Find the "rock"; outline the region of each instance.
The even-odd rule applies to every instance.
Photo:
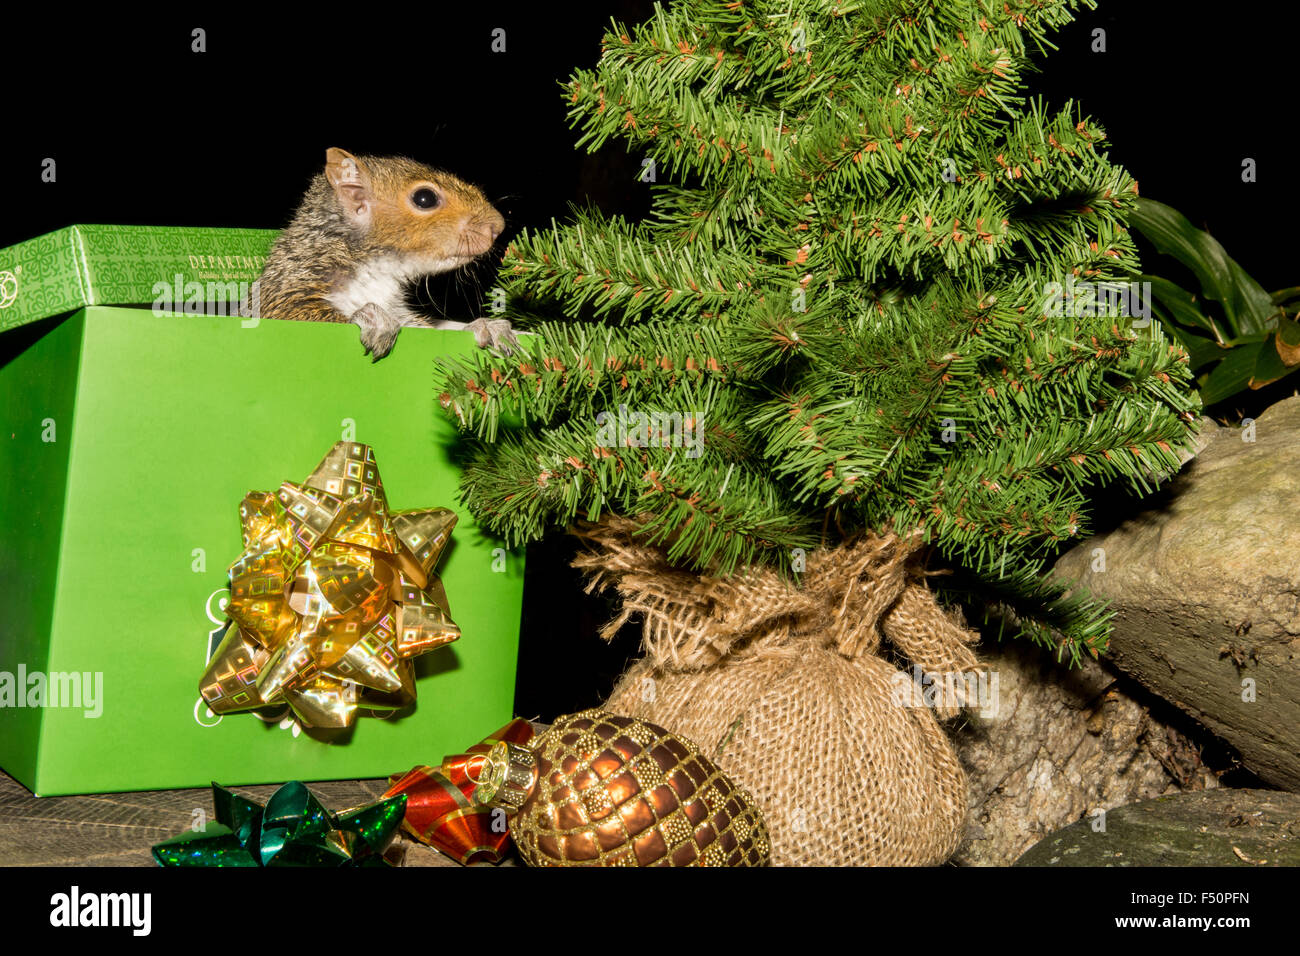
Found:
[[[1214,428],[1207,437],[1205,448],[1171,483],[1144,504],[1145,510],[1108,533],[1087,540],[1061,557],[1055,571],[1062,579],[1081,582],[1097,596],[1109,599],[1116,613],[1108,658],[1119,668],[1189,714],[1239,752],[1243,763],[1263,781],[1291,790],[1300,789],[1300,522],[1293,517],[1300,494],[1300,396],[1271,406],[1254,424],[1253,443],[1248,428]]]
[[[1178,731],[1154,718],[1125,688],[1140,691],[1091,660],[1075,670],[1056,662],[1052,654],[1024,640],[980,646],[981,659],[997,677],[997,712],[985,715],[971,709],[963,722],[950,730],[968,779],[970,795],[967,837],[950,862],[960,865],[1008,865],[1047,834],[1099,811],[1185,789],[1217,787],[1217,777],[1200,761],[1196,748]]]
[[[1169,796],[1116,809],[1106,814],[1104,833],[1094,829],[1093,821],[1081,821],[1042,840],[1016,861],[1015,866],[1266,866],[1300,866],[1300,795],[1285,792],[1220,788],[1215,790]]]

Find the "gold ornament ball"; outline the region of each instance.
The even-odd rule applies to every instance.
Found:
[[[508,809],[510,832],[523,861],[534,866],[606,865],[611,866],[767,866],[771,857],[767,828],[753,800],[691,742],[643,720],[590,710],[558,718],[546,732],[527,745],[497,744],[490,757],[487,774],[474,799]]]

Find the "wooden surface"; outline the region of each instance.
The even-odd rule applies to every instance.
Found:
[[[199,810],[210,820],[213,813],[211,788],[38,798],[12,778],[0,771],[0,866],[155,866],[149,850],[156,843],[189,830]],[[386,787],[385,779],[310,782],[308,786],[330,810],[341,810],[378,800]],[[459,866],[455,861],[401,834],[400,843],[403,866]],[[278,788],[274,785],[230,788],[262,803]]]

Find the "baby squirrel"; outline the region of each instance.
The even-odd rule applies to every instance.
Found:
[[[471,329],[480,348],[495,347],[509,354],[515,342],[508,320],[480,318],[473,322],[431,321],[409,309],[405,301],[406,286],[415,279],[460,268],[488,251],[504,228],[504,219],[477,188],[448,173],[399,157],[355,156],[337,147],[327,150],[325,170],[314,178],[292,221],[275,241],[251,301],[245,305],[247,314],[277,319],[358,324],[363,348],[376,361],[390,353],[402,326]]]

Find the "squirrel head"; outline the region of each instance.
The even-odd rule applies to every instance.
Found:
[[[378,251],[389,251],[399,255],[418,271],[433,274],[461,267],[489,250],[504,228],[504,219],[477,188],[450,174],[401,157],[355,156],[337,147],[327,150],[325,174],[343,218],[359,245]]]

